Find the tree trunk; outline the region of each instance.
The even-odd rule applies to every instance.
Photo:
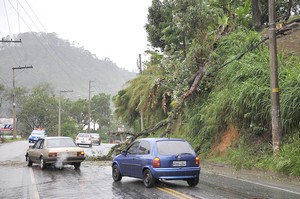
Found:
[[[261,12],[259,4],[259,0],[252,0],[252,21],[254,28],[256,31],[260,31],[262,28],[262,19]]]

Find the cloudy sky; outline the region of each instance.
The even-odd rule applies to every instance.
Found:
[[[36,32],[42,31],[50,33],[55,32],[61,38],[65,40],[73,41],[88,50],[93,54],[96,54],[99,59],[108,58],[118,65],[118,67],[126,69],[130,71],[137,71],[136,62],[140,53],[142,55],[142,59],[146,59],[143,54],[147,47],[147,35],[144,26],[147,22],[148,7],[151,5],[151,0],[0,0],[0,37],[31,31]]]

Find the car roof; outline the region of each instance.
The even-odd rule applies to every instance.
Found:
[[[151,142],[164,141],[186,141],[186,140],[179,138],[141,138],[136,140],[137,141],[144,141],[142,140]]]
[[[48,140],[53,139],[73,139],[71,137],[61,136],[49,136],[51,137],[47,136],[49,137],[39,138],[42,139]]]

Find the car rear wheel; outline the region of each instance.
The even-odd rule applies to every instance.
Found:
[[[45,164],[44,160],[42,156],[40,159],[40,167],[41,169],[45,169],[46,167],[46,162]]]
[[[31,160],[28,156],[28,154],[26,158],[27,162],[27,166],[32,166],[33,162]]]
[[[122,177],[122,176],[117,165],[115,164],[113,167],[112,172],[112,176],[114,181],[116,182],[121,181]]]
[[[153,187],[156,181],[156,180],[153,176],[150,170],[148,169],[146,169],[143,174],[144,174],[143,177],[144,177],[143,179],[144,185],[148,188]]]
[[[77,162],[73,164],[75,165],[74,166],[76,170],[80,168],[81,164],[81,162]]]
[[[192,187],[196,186],[199,182],[199,177],[195,177],[197,178],[192,178],[187,180],[188,185],[191,187]]]

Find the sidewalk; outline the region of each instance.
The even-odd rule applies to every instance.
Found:
[[[247,170],[245,169],[237,170],[231,166],[227,164],[221,163],[213,163],[205,161],[201,161],[201,172],[216,174],[224,176],[231,178],[240,179],[244,181],[247,181],[268,186],[273,186],[294,191],[296,192],[300,192],[300,177],[289,176],[284,174],[272,172],[270,171],[265,171],[258,169]],[[201,173],[200,175],[200,180],[201,178]]]

